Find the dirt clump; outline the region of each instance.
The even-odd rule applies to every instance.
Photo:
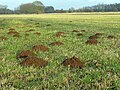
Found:
[[[39,67],[37,68],[45,67],[48,63],[48,62],[41,58],[33,57],[29,57],[27,58],[23,61],[20,63],[20,65],[25,66],[30,66]]]
[[[115,36],[111,35],[110,35],[106,38],[110,39],[117,38]]]
[[[13,37],[20,37],[20,35],[18,34],[14,34]]]
[[[80,32],[78,30],[74,30],[71,32]]]
[[[99,32],[95,34],[95,36],[99,36],[103,35],[103,33],[99,33]]]
[[[16,29],[12,28],[9,28],[10,31],[14,31]]]
[[[24,32],[31,32],[35,30],[33,29],[31,29],[26,31]]]
[[[74,56],[71,58],[66,59],[61,63],[65,66],[68,66],[78,68],[83,68],[84,66],[83,62],[80,62],[82,61],[78,58]]]
[[[49,50],[50,49],[46,46],[42,45],[35,45],[37,46],[33,46],[32,49],[34,51],[43,51],[44,52]]]
[[[0,40],[7,40],[7,37],[2,36],[1,35]]]
[[[64,35],[66,33],[62,32],[57,32],[56,35],[56,37],[60,37]]]
[[[82,33],[78,33],[77,36],[83,36],[83,34]]]
[[[81,32],[86,32],[86,30],[81,30]]]
[[[51,24],[47,24],[46,26],[51,26]]]
[[[6,34],[14,34],[12,35],[20,34],[16,31],[10,31]]]
[[[90,39],[86,41],[86,44],[90,44],[90,45],[94,44],[98,44],[99,43],[98,40],[94,39]]]
[[[95,35],[91,36],[90,35],[89,39],[96,39],[100,37],[96,35]]]
[[[35,55],[32,51],[28,50],[25,50],[21,52],[17,55],[17,59],[20,58],[25,58],[35,56]]]
[[[40,35],[42,34],[40,32],[36,32],[33,34]]]
[[[55,46],[59,46],[64,44],[63,43],[58,41],[57,42],[53,42],[49,45]]]

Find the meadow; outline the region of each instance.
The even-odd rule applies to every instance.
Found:
[[[30,15],[0,15],[0,89],[3,90],[120,90],[120,13],[92,13],[86,14],[88,13],[79,14],[73,13],[75,14],[46,14],[34,15],[36,14]],[[44,59],[48,63],[39,68],[34,66],[25,66],[20,64],[23,62],[25,57],[19,58],[19,53],[25,50],[32,50],[36,57]],[[70,67],[70,65],[66,66],[61,63],[67,58],[72,58],[73,56],[77,57],[84,65],[82,68],[76,67]],[[44,51],[45,49],[41,51],[34,51],[36,45],[41,45],[45,46],[49,50]],[[58,43],[52,43],[56,41]],[[87,41],[92,40],[94,41]]]

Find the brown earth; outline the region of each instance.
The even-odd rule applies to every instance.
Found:
[[[41,58],[33,57],[29,57],[27,58],[23,61],[20,63],[20,65],[25,66],[34,66],[39,68],[44,67],[48,64],[48,62]]]
[[[90,39],[86,41],[86,44],[91,44],[89,45],[94,44],[98,44],[99,43],[98,40],[94,39]]]
[[[42,34],[40,32],[36,32],[33,34],[40,35]]]
[[[56,35],[56,37],[60,37],[64,35],[66,33],[62,32],[57,32]]]
[[[20,35],[18,34],[14,34],[13,37],[20,37]]]
[[[16,31],[10,31],[6,34],[14,34],[12,35],[20,34]]]
[[[95,36],[99,36],[103,35],[103,33],[99,33],[99,32],[95,34]]]
[[[71,32],[80,32],[78,30],[74,30]]]
[[[51,26],[51,24],[47,24],[46,26]]]
[[[110,39],[117,38],[115,36],[111,35],[110,35],[106,38]]]
[[[49,45],[55,46],[59,46],[64,44],[63,43],[58,41],[57,42],[53,42]]]
[[[77,36],[83,36],[83,34],[82,33],[78,33]]]
[[[24,32],[31,32],[35,30],[33,29],[31,29],[26,31]]]
[[[87,32],[85,30],[81,30],[81,32]]]
[[[25,50],[21,52],[17,55],[17,58],[25,58],[35,56],[35,55],[32,51],[28,50]]]
[[[66,59],[61,63],[65,66],[67,66],[79,68],[83,68],[84,66],[84,65],[79,58],[78,58],[74,56],[71,58]]]
[[[91,36],[90,35],[89,39],[96,39],[100,37],[96,35],[95,35]]]
[[[1,35],[0,40],[7,40],[7,37],[2,36]]]
[[[49,51],[49,48],[47,46],[41,45],[35,45],[37,46],[33,46],[32,49],[34,51],[41,51],[46,52],[44,51]]]
[[[10,31],[14,31],[16,29],[12,28],[9,28]]]

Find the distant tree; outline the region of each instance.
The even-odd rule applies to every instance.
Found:
[[[45,12],[44,11],[44,6],[40,1],[36,1],[32,3],[21,4],[19,7],[20,8],[16,10],[21,12],[19,13],[30,14],[36,13],[37,14]]]
[[[52,6],[49,6],[45,7],[44,11],[46,12],[44,13],[54,13],[54,7]]]

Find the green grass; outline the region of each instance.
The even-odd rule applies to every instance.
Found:
[[[30,15],[0,15],[0,28],[4,28],[0,30],[0,36],[4,36],[8,38],[7,40],[0,41],[0,88],[3,90],[21,90],[19,89],[26,90],[42,90],[40,89],[47,90],[120,90],[120,15],[119,13],[108,15],[104,13],[99,15],[97,14],[80,15],[74,14],[52,14]],[[41,44],[48,46],[50,50],[47,52],[40,52],[36,53],[37,57],[43,58],[50,63],[44,68],[39,69],[32,67],[24,67],[19,64],[22,60],[17,60],[16,55],[23,50],[30,50],[34,45],[38,45]],[[62,65],[58,65],[67,57],[71,57],[76,56],[80,58],[85,63],[89,62],[83,69],[73,68],[71,69]],[[97,32],[105,33],[99,40],[100,44],[96,45],[86,45],[85,43],[89,36],[93,35]],[[9,28],[15,28],[15,30],[19,32],[21,37],[17,38],[7,34]],[[61,46],[51,46],[48,44],[55,41],[60,41],[65,44]],[[59,38],[55,37],[56,32],[60,32],[67,32],[66,37],[61,37]],[[77,33],[73,33],[72,30],[84,30],[87,32],[83,32],[83,36],[76,36]],[[30,36],[25,36],[25,31],[29,30],[31,29],[35,29],[35,31],[29,32]],[[107,36],[109,35],[113,35],[117,38],[113,39],[108,39]],[[94,62],[96,62],[101,65],[96,69]],[[39,32],[41,33],[40,37],[32,33]],[[47,24],[51,24],[51,26],[46,26]]]

